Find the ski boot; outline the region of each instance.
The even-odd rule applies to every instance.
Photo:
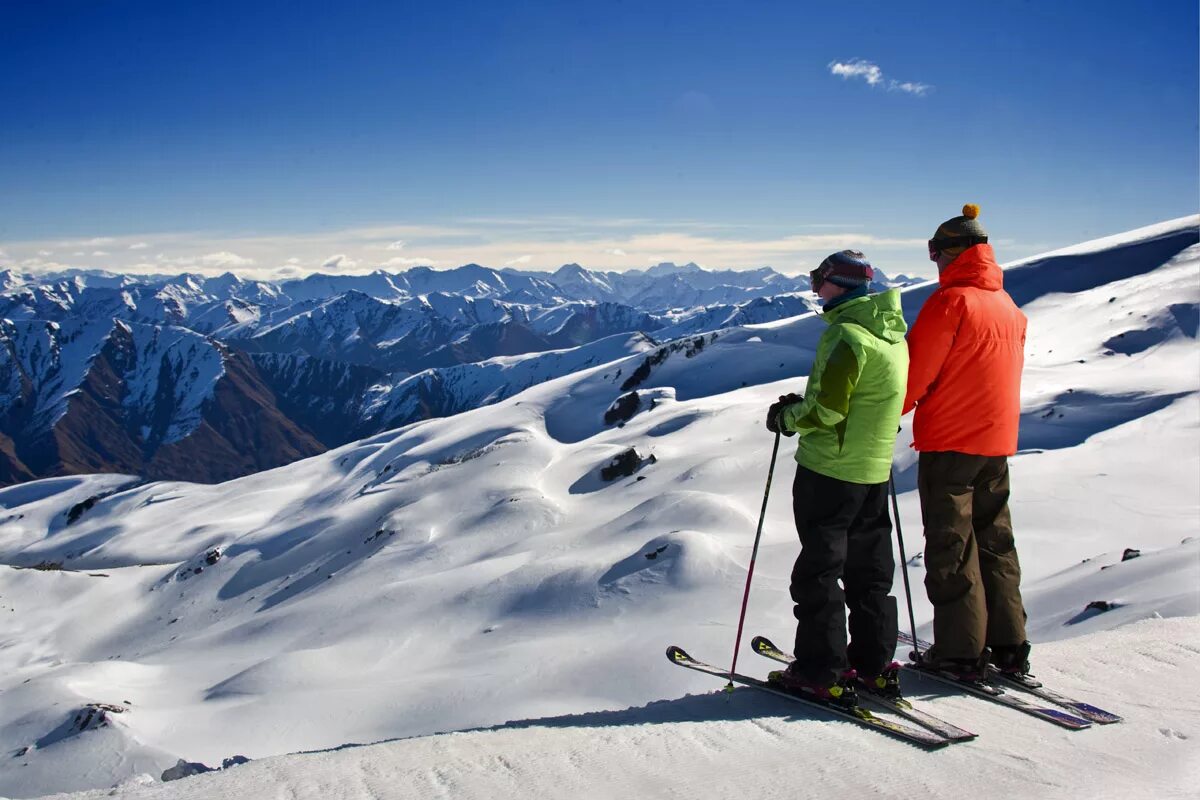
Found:
[[[998,646],[991,648],[991,664],[998,672],[1007,677],[1022,679],[1030,676],[1029,655],[1031,651],[1031,644],[1026,641],[1016,645]]]
[[[848,709],[854,709],[857,705],[857,695],[855,689],[856,672],[852,669],[845,671],[837,681],[828,683],[811,680],[798,673],[793,664],[786,669],[771,671],[768,676],[768,682],[788,692],[812,699],[823,703]]]
[[[900,677],[901,664],[893,661],[882,669],[880,673],[873,677],[858,676],[857,687],[868,693],[890,700],[901,700]]]
[[[989,652],[985,649],[984,653],[979,658],[946,658],[930,657],[928,652],[922,653],[915,651],[909,654],[911,661],[921,669],[945,674],[959,681],[972,682],[986,682]]]

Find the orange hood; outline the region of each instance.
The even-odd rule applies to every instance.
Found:
[[[967,249],[939,274],[939,283],[941,287],[964,286],[971,286],[990,291],[996,291],[1003,288],[1003,273],[995,259],[994,252],[990,244],[978,244]]]

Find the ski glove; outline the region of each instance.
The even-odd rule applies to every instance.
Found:
[[[766,424],[767,430],[773,433],[781,433],[785,436],[793,436],[796,431],[785,430],[781,430],[780,425],[782,412],[785,407],[802,402],[803,398],[801,395],[790,393],[779,397],[778,401],[772,404],[768,410]]]

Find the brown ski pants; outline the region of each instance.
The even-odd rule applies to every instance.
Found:
[[[920,452],[918,467],[918,487],[924,526],[927,594],[934,608],[934,646],[931,659],[967,659],[980,657],[984,648],[1020,644],[1026,640],[1025,613],[1020,592],[1020,567],[1015,547],[1008,504],[1009,492],[1008,458],[979,456],[955,452]]]

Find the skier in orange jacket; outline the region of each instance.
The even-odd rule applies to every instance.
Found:
[[[1027,319],[1003,289],[1003,275],[979,218],[979,206],[967,204],[962,215],[943,222],[929,242],[929,257],[938,264],[940,287],[927,299],[908,335],[910,365],[904,414],[914,409],[914,447],[919,451],[918,482],[925,536],[926,590],[934,608],[934,646],[922,657],[932,665],[966,677],[982,677],[989,659],[1001,671],[1022,675],[1029,671],[1024,609],[1020,591],[1020,570],[1008,507],[1009,487],[1008,457],[1016,452],[1020,412],[1020,387]]]

